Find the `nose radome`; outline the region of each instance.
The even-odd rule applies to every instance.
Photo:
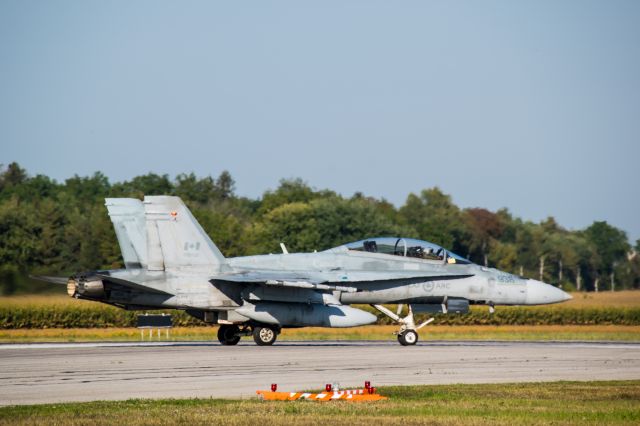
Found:
[[[528,305],[549,304],[563,302],[572,299],[572,296],[560,289],[551,285],[538,281],[529,279],[527,282],[527,289],[526,304]]]

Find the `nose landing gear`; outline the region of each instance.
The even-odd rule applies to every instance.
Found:
[[[408,346],[415,345],[418,341],[418,335],[417,330],[434,321],[434,318],[430,318],[416,326],[414,316],[411,305],[408,305],[408,315],[404,317],[400,317],[403,305],[398,305],[398,310],[397,314],[393,312],[381,305],[370,305],[396,322],[400,324],[400,329],[397,335],[398,342],[404,346]]]

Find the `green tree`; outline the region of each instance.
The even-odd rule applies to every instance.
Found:
[[[233,257],[242,255],[248,252],[247,242],[244,234],[247,226],[243,222],[243,218],[232,214],[228,214],[222,211],[199,207],[193,207],[192,212],[204,230],[216,244],[225,257]]]
[[[179,174],[176,178],[176,182],[174,190],[175,194],[187,201],[192,201],[201,204],[205,204],[211,202],[219,202],[233,197],[235,183],[228,171],[223,171],[215,181],[211,176],[202,178],[198,178],[193,172],[188,174]]]
[[[174,191],[174,186],[167,174],[161,175],[153,173],[147,173],[149,174],[134,177],[131,181],[127,181],[122,183],[118,183],[113,185],[111,193],[114,196],[122,197],[122,196],[139,198],[141,199],[146,195],[171,195]]]
[[[340,197],[314,199],[308,203],[295,202],[283,205],[268,212],[263,217],[254,227],[252,231],[254,252],[279,252],[279,242],[284,242],[291,252],[322,250],[350,242],[373,236],[402,235],[407,229],[391,222],[372,204],[364,200],[346,200]]]
[[[573,278],[573,285],[576,291],[580,291],[584,289],[583,282],[584,277],[583,270],[589,267],[588,260],[590,257],[588,242],[581,236],[575,233],[568,233],[563,236],[559,250],[561,255],[560,259],[562,264]],[[562,281],[562,275],[559,275],[559,281]],[[562,266],[560,270],[562,274]]]
[[[217,196],[221,199],[228,199],[233,197],[235,188],[235,182],[231,175],[228,171],[224,170],[219,176],[216,181]]]
[[[307,203],[316,198],[329,198],[337,196],[334,192],[326,190],[322,191],[315,191],[305,182],[301,179],[297,178],[295,179],[282,179],[278,188],[274,191],[266,191],[263,195],[260,207],[258,213],[261,215],[285,204],[298,203]]]
[[[64,236],[64,230],[68,223],[66,214],[63,206],[54,199],[50,198],[44,198],[32,207],[35,211],[36,221],[41,224],[40,237],[40,242],[38,252],[39,263],[44,272],[59,272],[64,271],[66,266],[63,254],[63,248],[65,243]],[[37,272],[33,270],[30,272]]]
[[[490,246],[497,247],[503,230],[503,224],[500,217],[497,214],[481,208],[473,208],[464,210],[462,217],[468,228],[470,237],[468,241],[469,251],[468,249],[470,259],[480,260],[480,263],[488,267],[489,253]]]
[[[65,192],[72,195],[72,196],[78,203],[92,204],[98,201],[103,201],[103,199],[109,195],[110,187],[111,187],[107,177],[100,172],[96,172],[90,177],[82,177],[75,175],[65,181]]]
[[[41,239],[42,227],[33,211],[32,207],[26,203],[19,203],[17,196],[5,201],[0,204],[0,255],[0,265],[10,265],[22,269],[27,268],[32,265],[37,265],[39,261],[38,255],[41,243]]]
[[[320,198],[312,201],[310,205],[314,210],[321,237],[318,249],[325,249],[358,240],[374,236],[385,236],[408,235],[414,232],[410,228],[396,224],[389,220],[382,210],[378,209],[378,205],[367,200],[346,200],[340,197]]]
[[[536,225],[530,222],[524,222],[519,219],[514,219],[508,226],[513,236],[513,242],[518,249],[517,262],[517,267],[519,275],[527,277],[536,277],[538,272],[537,268],[538,264],[538,259],[535,236]]]
[[[27,180],[28,176],[26,170],[19,166],[19,163],[13,162],[8,165],[6,169],[0,173],[0,192],[3,192],[9,189],[20,185]]]
[[[406,225],[416,229],[418,238],[432,242],[457,252],[465,253],[469,236],[459,209],[451,200],[450,196],[443,193],[438,187],[423,190],[420,195],[410,194],[399,212],[401,218]]]
[[[284,242],[290,252],[310,251],[319,248],[320,235],[313,210],[310,204],[299,202],[293,203],[285,204],[271,210],[263,216],[261,221],[255,224],[251,231],[252,241],[251,250],[254,254],[279,252],[279,243]]]
[[[584,235],[597,251],[599,259],[596,267],[597,273],[597,281],[601,277],[608,276],[610,283],[610,290],[615,291],[615,267],[626,260],[626,255],[630,250],[630,246],[625,232],[608,224],[606,221],[596,221],[584,231]]]
[[[489,258],[491,264],[495,265],[498,269],[509,272],[517,273],[518,255],[517,247],[514,243],[501,242],[497,240],[491,240],[490,247],[491,256]]]
[[[216,187],[215,182],[211,176],[206,177],[201,179],[197,178],[195,174],[192,172],[188,174],[180,174],[176,177],[175,194],[188,201],[192,201],[200,203],[205,203],[216,197]]]

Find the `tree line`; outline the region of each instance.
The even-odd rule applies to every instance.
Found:
[[[178,195],[187,203],[194,215],[226,257],[280,252],[279,242],[284,242],[291,252],[322,250],[371,236],[400,236],[430,241],[452,250],[478,264],[498,268],[515,274],[556,284],[566,289],[593,291],[640,288],[640,239],[632,247],[625,232],[605,222],[597,221],[583,230],[567,230],[550,217],[538,224],[515,217],[506,209],[492,211],[482,208],[460,208],[436,186],[408,196],[404,204],[398,208],[387,201],[357,193],[348,198],[329,190],[316,190],[300,179],[283,179],[276,189],[266,191],[258,200],[235,195],[233,177],[226,170],[217,177],[199,177],[192,173],[171,177],[152,173],[138,176],[128,181],[111,183],[105,175],[99,172],[83,177],[76,175],[60,183],[44,175],[31,176],[16,162],[0,169],[0,290],[5,294],[42,288],[24,278],[29,274],[67,274],[84,270],[123,267],[119,247],[104,204],[104,197],[128,197],[141,198],[145,195]]]

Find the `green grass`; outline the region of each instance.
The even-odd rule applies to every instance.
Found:
[[[373,403],[330,402],[322,403],[305,401],[289,402],[265,402],[257,400],[186,399],[182,400],[139,400],[18,406],[0,408],[0,424],[26,424],[93,425],[120,424],[132,425],[151,424],[165,425],[182,424],[227,424],[231,425],[312,424],[326,425],[335,424],[437,424],[444,425],[467,424],[479,425],[536,424],[573,424],[578,425],[621,424],[640,425],[640,381],[611,381],[607,382],[565,382],[506,384],[411,386],[382,388],[378,391],[391,399]]]
[[[610,325],[579,325],[503,326],[430,325],[420,331],[420,341],[447,340],[475,340],[566,341],[640,341],[640,326]],[[133,328],[47,328],[45,329],[0,329],[0,343],[43,342],[82,342],[105,341],[141,341],[140,330]],[[343,329],[314,327],[294,329],[285,329],[278,338],[279,341],[295,340],[312,341],[336,340],[340,341],[359,340],[383,340],[396,341],[393,332],[398,331],[398,326],[376,325]],[[217,326],[206,327],[178,327],[171,330],[168,337],[162,330],[159,338],[155,330],[151,341],[216,341]],[[144,336],[144,341],[150,341],[147,330]]]

